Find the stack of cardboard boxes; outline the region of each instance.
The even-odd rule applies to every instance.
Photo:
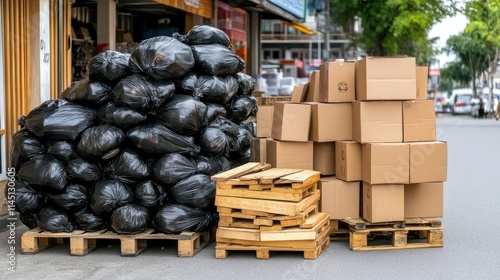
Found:
[[[291,102],[276,103],[273,107],[259,107],[257,118],[257,138],[254,143],[253,161],[269,162],[273,167],[315,169],[323,175],[321,181],[321,211],[328,213],[332,219],[342,219],[361,216],[371,223],[398,221],[411,217],[427,217],[440,218],[443,214],[443,183],[447,176],[447,143],[436,140],[436,126],[433,100],[427,100],[427,67],[416,67],[415,59],[410,57],[370,57],[354,62],[335,61],[323,64],[318,72],[312,75],[308,86],[295,88]]]

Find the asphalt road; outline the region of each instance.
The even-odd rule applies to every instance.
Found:
[[[177,258],[176,246],[154,247],[145,251],[137,257],[120,257],[118,245],[100,248],[83,257],[70,257],[68,244],[58,245],[36,255],[21,255],[19,239],[16,244],[16,274],[7,271],[8,231],[0,233],[0,244],[2,264],[1,279],[211,279],[425,279],[500,279],[500,175],[498,162],[500,158],[500,123],[492,119],[482,120],[444,115],[437,118],[438,139],[448,141],[448,180],[445,184],[445,207],[443,220],[444,232],[444,248],[439,248],[385,251],[353,252],[348,247],[348,242],[334,242],[317,260],[304,260],[301,253],[276,253],[268,260],[258,260],[253,252],[235,252],[226,259],[214,259],[214,243],[192,258]],[[25,231],[26,227],[22,226],[17,228],[17,239]]]

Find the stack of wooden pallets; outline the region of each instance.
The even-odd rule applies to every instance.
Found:
[[[329,234],[330,224],[329,214],[318,212],[320,193],[316,188],[320,177],[320,172],[310,170],[270,168],[269,164],[252,162],[211,177],[217,182],[216,198],[215,204],[219,213],[220,219],[216,235],[216,258],[226,258],[229,251],[251,250],[256,252],[256,257],[260,259],[268,259],[270,251],[302,251],[305,259],[315,259],[329,246],[330,242]]]

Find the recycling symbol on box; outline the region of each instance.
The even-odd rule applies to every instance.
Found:
[[[336,86],[338,87],[338,91],[341,92],[346,92],[348,89],[347,83],[345,82],[341,82]]]

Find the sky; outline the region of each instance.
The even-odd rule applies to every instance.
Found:
[[[439,48],[443,48],[446,44],[447,39],[452,35],[456,35],[464,30],[467,23],[467,18],[462,14],[457,14],[456,16],[447,18],[435,25],[429,33],[429,38],[439,37],[438,44]],[[454,55],[448,56],[446,54],[442,54],[437,57],[439,61],[439,65],[434,65],[442,68],[447,62],[453,61],[455,57]]]

